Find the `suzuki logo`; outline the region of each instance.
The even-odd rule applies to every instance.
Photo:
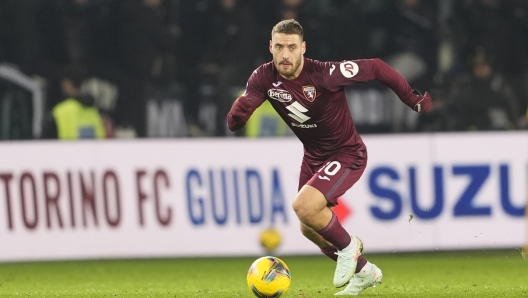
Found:
[[[293,113],[287,114],[291,117],[296,120],[300,123],[304,123],[312,117],[306,116],[308,115],[302,114],[308,112],[308,109],[307,109],[298,102],[296,100],[295,102],[285,108],[291,112]]]

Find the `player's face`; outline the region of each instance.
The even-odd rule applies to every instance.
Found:
[[[272,53],[275,66],[282,76],[287,79],[295,79],[300,73],[304,62],[303,58],[306,48],[306,43],[302,41],[300,36],[296,34],[274,33],[270,42],[270,52]]]

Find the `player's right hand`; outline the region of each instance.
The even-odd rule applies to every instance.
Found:
[[[232,116],[236,121],[245,118],[250,112],[251,106],[251,100],[244,96],[240,96],[236,101],[231,112]]]

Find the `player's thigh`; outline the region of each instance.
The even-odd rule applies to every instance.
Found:
[[[359,180],[365,170],[367,162],[366,152],[359,155],[338,154],[332,157],[324,164],[322,168],[311,177],[306,184],[315,188],[321,192],[328,202],[330,206],[337,205],[337,199],[341,196]]]
[[[299,179],[299,186],[298,193],[295,198],[293,204],[294,210],[299,211],[304,209],[317,211],[322,209],[326,207],[327,201],[323,194],[320,191],[320,190],[311,186],[307,186],[307,182],[311,179],[315,170],[314,170],[314,166],[310,166],[304,159],[301,167],[301,171]],[[320,169],[321,165],[315,167]]]
[[[327,205],[327,201],[321,191],[314,187],[310,185],[306,184],[301,189],[296,196],[293,203],[293,207],[298,216],[301,214],[308,215],[308,216],[315,212],[316,213],[324,209]]]

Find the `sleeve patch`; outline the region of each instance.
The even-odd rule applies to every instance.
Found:
[[[358,64],[352,61],[345,61],[340,63],[340,70],[342,74],[345,78],[351,78],[355,76],[359,72],[359,68]]]

